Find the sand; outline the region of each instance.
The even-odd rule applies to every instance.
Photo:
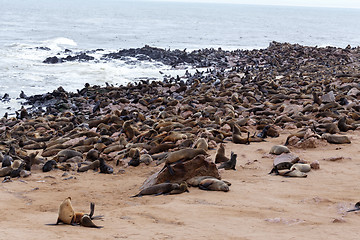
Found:
[[[0,239],[137,239],[306,239],[359,239],[360,213],[346,213],[359,199],[360,185],[358,184],[360,163],[358,159],[359,151],[360,135],[358,131],[350,131],[346,134],[351,138],[353,144],[345,145],[325,144],[314,149],[300,149],[290,148],[292,152],[307,161],[320,160],[320,169],[311,171],[306,178],[287,178],[267,174],[272,168],[273,157],[267,154],[272,145],[284,143],[289,131],[284,130],[278,138],[267,138],[267,142],[238,145],[226,142],[226,154],[230,156],[230,150],[238,154],[237,171],[220,171],[222,178],[232,182],[229,192],[214,192],[191,188],[189,193],[165,196],[146,196],[139,198],[129,198],[140,190],[138,190],[147,177],[163,166],[153,166],[125,167],[125,173],[118,173],[119,167],[115,167],[115,175],[106,175],[91,171],[84,173],[69,172],[68,176],[61,176],[65,173],[58,169],[45,174],[38,170],[32,171],[31,177],[16,179],[11,182],[0,184],[0,207],[1,211],[0,224]],[[69,195],[72,199],[72,204],[76,211],[89,212],[90,201],[95,203],[95,215],[104,215],[103,220],[96,220],[95,223],[105,227],[101,229],[93,229],[77,226],[64,225],[50,226],[45,224],[56,222],[59,204]],[[323,160],[331,157],[344,157],[336,161]],[[213,158],[217,150],[210,150]]]

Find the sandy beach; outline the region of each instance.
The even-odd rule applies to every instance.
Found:
[[[267,142],[244,145],[236,145],[230,142],[226,142],[226,153],[233,151],[238,154],[237,171],[220,170],[222,178],[232,183],[229,192],[220,192],[204,191],[197,188],[190,188],[190,193],[164,196],[146,196],[139,198],[131,198],[138,190],[146,178],[163,166],[153,166],[126,167],[124,173],[118,173],[119,167],[115,167],[115,174],[110,175],[89,171],[85,173],[71,173],[63,177],[64,172],[59,170],[43,173],[39,171],[33,171],[30,177],[1,184],[0,206],[2,210],[0,238],[4,239],[10,236],[14,239],[187,239],[337,239],[357,239],[359,235],[357,230],[360,220],[358,213],[344,213],[359,201],[358,194],[360,188],[356,183],[358,176],[357,146],[360,140],[358,132],[348,132],[353,144],[345,145],[335,145],[326,143],[322,146],[314,149],[302,149],[290,148],[292,152],[307,161],[320,160],[320,169],[311,171],[306,178],[287,178],[267,174],[272,167],[273,158],[267,153],[273,144],[283,144],[289,131],[284,130],[279,138],[267,138]],[[95,203],[95,215],[104,215],[104,219],[93,222],[105,227],[101,229],[92,229],[76,226],[63,225],[49,226],[44,224],[56,222],[59,204],[70,195],[75,211],[88,212],[90,201]],[[332,157],[344,157],[336,161],[325,160]],[[216,151],[209,151],[214,156]],[[69,177],[73,179],[63,180]]]

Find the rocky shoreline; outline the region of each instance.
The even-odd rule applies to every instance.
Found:
[[[197,67],[210,67],[207,71],[175,77],[165,77],[163,81],[141,81],[118,87],[109,85],[104,87],[87,85],[76,93],[66,92],[61,87],[51,93],[29,97],[25,97],[28,108],[23,107],[13,118],[2,117],[0,124],[1,177],[27,177],[33,169],[51,170],[55,168],[65,171],[82,171],[99,169],[101,173],[119,173],[108,170],[116,166],[124,167],[135,167],[141,164],[149,164],[153,161],[160,163],[171,153],[183,149],[198,148],[197,142],[201,139],[206,142],[205,150],[218,149],[220,143],[230,142],[251,144],[266,140],[266,137],[277,137],[283,128],[299,131],[288,138],[287,144],[295,148],[314,148],[320,144],[349,143],[345,140],[335,140],[349,130],[355,130],[360,124],[359,84],[360,48],[308,47],[294,44],[272,42],[267,49],[227,51],[210,49],[188,52],[177,50],[172,51],[153,48],[146,46],[140,49],[124,50],[102,56],[107,59],[127,57],[156,60],[175,67],[180,64],[191,64]],[[92,61],[82,53],[65,60],[44,60],[49,63],[78,60]],[[214,161],[205,156],[200,160],[209,164],[210,172],[204,172],[218,176]],[[160,181],[171,181],[172,174]],[[195,162],[199,165],[199,158],[187,159]],[[151,180],[152,184],[159,182]]]

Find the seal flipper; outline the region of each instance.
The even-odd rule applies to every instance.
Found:
[[[81,226],[93,228],[103,228],[103,226],[98,226],[93,223],[90,217],[90,216],[85,214],[81,219],[80,224]]]
[[[89,218],[90,216],[91,220],[94,213],[94,209],[95,205],[92,201],[90,204],[90,209]]]
[[[208,187],[213,183],[211,182],[206,182],[204,183],[199,185],[199,188],[202,190],[209,190]]]

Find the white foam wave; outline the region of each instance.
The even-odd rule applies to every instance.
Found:
[[[76,47],[77,45],[77,44],[74,40],[64,37],[60,37],[56,38],[43,41],[42,43],[44,46],[49,48],[55,51],[60,51],[67,47],[71,46],[72,47]]]

